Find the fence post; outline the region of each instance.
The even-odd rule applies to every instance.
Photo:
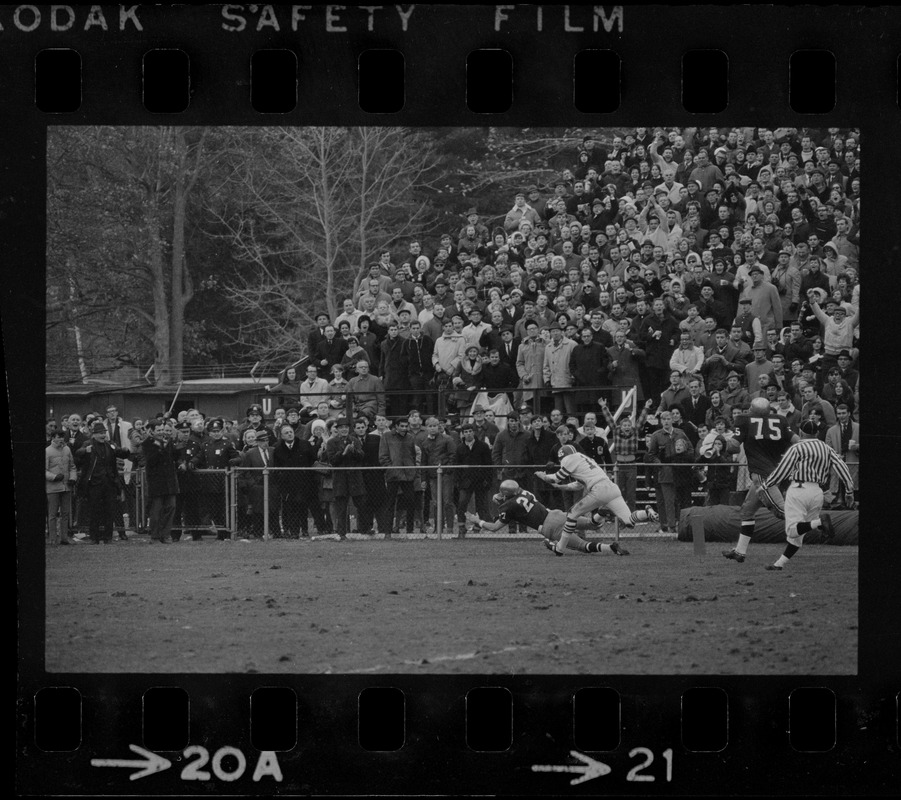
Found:
[[[614,515],[614,530],[615,540],[618,544],[620,540],[620,520],[618,516]],[[619,468],[618,463],[614,461],[613,472],[613,481],[615,485],[619,486],[618,481]]]
[[[437,497],[435,498],[436,506],[436,528],[439,541],[442,540],[443,518],[443,479],[442,481],[443,472],[442,467],[438,466],[436,476],[436,493]]]
[[[269,531],[269,513],[270,509],[269,502],[269,469],[263,469],[263,491],[264,495],[263,500],[263,540],[268,540],[272,538]]]
[[[229,480],[231,488],[231,512],[230,537],[233,543],[237,538],[237,489],[236,485],[237,475],[237,470],[231,470],[229,474]]]

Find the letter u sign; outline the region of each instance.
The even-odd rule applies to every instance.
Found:
[[[264,417],[268,417],[272,415],[273,407],[273,397],[263,397],[261,403],[264,414]]]

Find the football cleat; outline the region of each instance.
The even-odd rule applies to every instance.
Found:
[[[647,514],[648,518],[648,522],[659,522],[659,515],[657,511],[652,507],[647,507],[645,510]]]
[[[745,559],[745,555],[738,552],[734,549],[726,551],[722,551],[722,555],[726,558],[735,561],[739,563],[743,563]]]
[[[552,542],[544,538],[544,544],[546,548],[553,552],[556,557],[562,557],[563,553],[559,552],[556,547],[555,543]]]
[[[821,515],[821,528],[825,542],[831,541],[835,535],[835,528],[831,516],[827,514]]]
[[[772,565],[768,565],[764,568],[768,571],[783,571],[783,567],[773,564]]]
[[[609,545],[611,550],[615,555],[620,556],[626,556],[630,555],[630,552],[624,548],[617,542],[613,542]]]

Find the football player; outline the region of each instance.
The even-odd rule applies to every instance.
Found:
[[[559,510],[549,510],[530,492],[522,489],[515,480],[504,480],[500,486],[500,490],[493,498],[499,506],[499,512],[495,521],[483,521],[476,514],[466,513],[466,520],[483,530],[496,531],[511,523],[523,525],[537,530],[544,539],[545,546],[557,555],[562,557],[562,552],[557,551],[554,544],[560,540],[562,530],[567,518],[565,513]],[[609,544],[585,541],[576,534],[571,534],[567,544],[567,548],[586,553],[608,553],[620,556],[629,555],[628,551],[615,542]],[[575,528],[579,530],[596,530],[598,526],[590,517],[582,516],[577,519]]]
[[[737,429],[733,442],[743,444],[751,483],[740,511],[740,532],[737,544],[733,549],[724,551],[722,556],[740,563],[744,561],[755,529],[755,513],[759,508],[769,506],[770,501],[780,508],[784,507],[784,500],[778,487],[774,485],[768,488],[768,498],[761,499],[760,488],[779,463],[783,455],[791,445],[798,441],[798,436],[791,431],[785,418],[771,411],[769,401],[764,398],[756,398],[751,402],[749,413],[738,418]]]
[[[658,513],[652,508],[631,512],[618,487],[595,461],[577,450],[575,446],[566,444],[557,452],[561,468],[553,475],[540,471],[535,473],[538,478],[559,488],[572,488],[572,483],[586,487],[583,496],[573,506],[567,514],[560,540],[556,545],[556,552],[564,554],[570,537],[575,533],[578,517],[603,507],[609,509],[625,525],[630,528],[639,522],[652,522],[658,519]],[[592,519],[597,525],[601,519],[601,514],[593,514]]]

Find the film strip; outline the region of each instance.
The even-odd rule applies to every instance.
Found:
[[[233,5],[208,7],[23,5],[0,7],[0,76],[6,146],[2,202],[7,261],[3,314],[14,470],[18,603],[17,789],[22,795],[343,794],[584,794],[885,795],[897,792],[899,772],[898,527],[893,503],[895,315],[901,217],[897,212],[900,14],[891,8],[448,5]],[[791,574],[726,573],[717,552],[672,548],[682,585],[643,570],[640,553],[618,563],[549,559],[544,551],[493,561],[477,550],[436,549],[417,577],[400,551],[373,575],[360,560],[325,557],[317,576],[263,552],[237,565],[217,554],[187,569],[160,556],[84,586],[77,566],[51,563],[43,550],[44,498],[39,490],[45,349],[47,209],[48,143],[54,128],[97,126],[296,127],[402,126],[414,129],[633,129],[639,125],[703,127],[736,125],[859,130],[867,151],[863,173],[872,223],[860,249],[875,290],[865,302],[880,321],[864,327],[865,360],[863,533],[858,556],[845,554],[800,596]],[[82,575],[98,575],[97,564],[84,563]]]

